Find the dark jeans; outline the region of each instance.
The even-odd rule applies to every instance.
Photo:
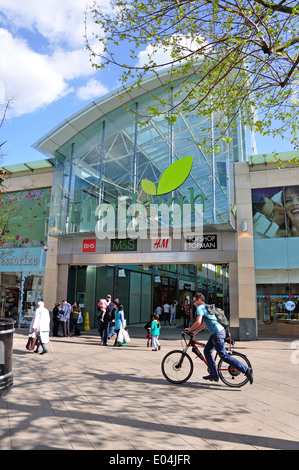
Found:
[[[53,336],[58,336],[58,331],[59,327],[61,324],[61,322],[60,322],[54,318],[53,321]]]
[[[44,344],[44,343],[41,342],[41,338],[39,334],[37,336],[36,346],[36,350],[34,351],[38,352],[40,346],[42,347],[43,351],[43,352],[47,352],[47,350]]]
[[[108,339],[108,335],[110,324],[110,322],[105,322],[99,321],[99,330],[98,330],[102,340],[104,344],[106,344]]]
[[[79,329],[78,326],[78,319],[73,319],[74,328],[75,332],[74,334],[77,336],[79,336],[81,334]]]
[[[209,370],[211,375],[218,376],[218,372],[213,353],[214,350],[216,350],[220,358],[221,358],[227,363],[231,365],[236,369],[243,373],[247,372],[247,367],[245,366],[237,360],[226,351],[225,346],[224,340],[226,336],[226,332],[227,331],[223,330],[219,332],[211,335],[204,349],[204,354],[207,361]]]

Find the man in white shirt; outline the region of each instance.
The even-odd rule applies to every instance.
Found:
[[[156,312],[159,316],[159,318],[162,313],[162,307],[158,306],[156,309]]]
[[[167,302],[163,305],[164,315],[164,324],[166,327],[167,321],[167,319],[169,324],[169,319],[170,307],[168,303]]]

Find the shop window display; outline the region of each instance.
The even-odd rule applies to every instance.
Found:
[[[299,337],[299,295],[271,295],[267,294],[265,295],[257,295],[257,310],[259,326],[259,335],[269,337]]]

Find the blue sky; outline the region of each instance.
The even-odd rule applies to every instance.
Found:
[[[63,121],[90,103],[93,99],[97,99],[119,87],[118,77],[121,71],[117,69],[97,71],[91,66],[88,53],[85,48],[84,35],[84,25],[86,0],[49,0],[45,1],[29,0],[0,0],[0,106],[3,106],[8,98],[12,98],[13,102],[6,119],[0,130],[0,142],[7,141],[4,147],[5,154],[0,164],[7,165],[43,159],[45,156],[31,147],[35,142]],[[258,153],[293,150],[287,142],[276,139],[255,136]],[[91,33],[95,25],[89,24],[87,30]],[[101,6],[108,4],[108,0],[100,0]],[[251,153],[250,139],[247,150]]]

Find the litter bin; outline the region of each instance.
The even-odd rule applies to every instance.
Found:
[[[0,397],[9,391],[13,384],[12,356],[13,352],[13,332],[15,331],[14,326],[15,320],[11,319],[0,318]]]

